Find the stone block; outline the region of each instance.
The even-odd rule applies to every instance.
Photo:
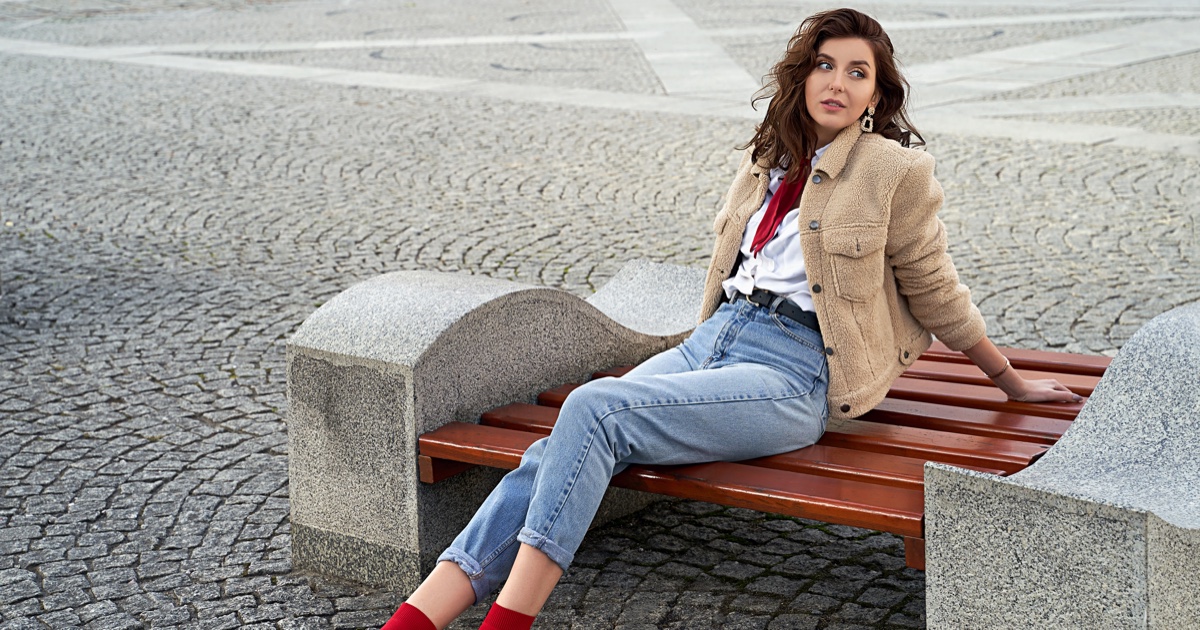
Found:
[[[1200,627],[1200,451],[1195,445],[1200,442],[1200,304],[1192,304],[1157,317],[1140,330],[1119,353],[1070,430],[1034,465],[1006,479],[938,464],[926,464],[927,622],[929,628],[1053,628],[1078,627],[1175,629]]]
[[[696,322],[703,279],[702,270],[639,262],[630,264],[588,302],[563,291],[464,274],[401,272],[383,275],[351,287],[318,309],[301,326],[288,344],[289,480],[294,563],[297,568],[405,591],[413,588],[503,474],[497,470],[475,469],[433,485],[418,482],[417,438],[450,421],[475,421],[482,411],[510,402],[529,400],[548,387],[585,378],[595,369],[638,362],[680,341]],[[611,491],[598,519],[618,517],[644,506],[650,498],[630,491]]]

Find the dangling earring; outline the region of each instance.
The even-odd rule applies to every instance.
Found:
[[[869,106],[866,113],[860,121],[860,128],[865,133],[871,133],[874,129],[874,122],[873,115],[875,112],[875,106]]]

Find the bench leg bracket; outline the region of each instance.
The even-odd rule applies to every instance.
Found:
[[[905,557],[906,565],[911,568],[923,571],[925,570],[925,548],[926,542],[924,538],[918,538],[905,536],[904,541]]]

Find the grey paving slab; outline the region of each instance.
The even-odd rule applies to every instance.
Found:
[[[761,84],[731,59],[727,52],[706,34],[682,11],[671,0],[610,0],[609,4],[627,28],[637,31],[659,31],[651,35],[639,36],[635,38],[647,61],[654,69],[667,93],[684,95],[713,96],[738,100],[758,89]]]
[[[232,61],[195,54],[196,46],[311,42],[612,34],[626,27],[600,2],[274,2],[117,3],[40,0],[0,4],[0,38],[56,45],[51,55],[0,53],[0,280],[0,581],[0,625],[67,627],[76,625],[362,627],[383,623],[402,595],[306,575],[292,566],[283,342],[308,315],[352,283],[395,270],[455,270],[591,295],[632,258],[701,267],[710,253],[710,223],[755,120],[722,101],[622,92],[610,77],[654,69],[648,62],[587,73],[594,61],[550,50],[576,78],[546,73],[527,83],[489,75],[440,75],[467,46],[480,64],[533,60],[545,40],[412,46],[411,72],[322,69],[316,58],[271,64],[258,73],[197,71],[174,65]],[[943,212],[958,265],[1000,344],[1112,354],[1152,316],[1200,299],[1200,179],[1197,158],[1132,147],[1059,142],[1034,132],[1000,129],[992,139],[942,126],[926,133],[948,198]],[[901,544],[892,536],[691,503],[670,503],[594,533],[549,606],[543,627],[923,627],[924,576],[903,569]],[[1079,8],[1068,2],[942,5],[895,1],[871,4],[885,20],[1028,20],[1009,42],[993,48],[906,30],[914,59],[937,60],[1126,27],[1150,12],[1187,11],[1187,2],[1102,3],[1085,11],[1133,12],[1128,20],[1088,18],[1084,28],[1061,18]],[[1192,54],[1152,60],[990,96],[983,102],[1136,93],[1195,93]],[[812,6],[708,0],[675,5],[753,75],[768,50],[742,55],[729,42],[754,39],[720,30],[742,28],[781,34]],[[1118,118],[1083,121],[1111,137],[1128,125]],[[114,53],[163,60],[156,66],[96,60]],[[472,610],[456,628],[475,627],[483,610]],[[286,78],[294,69],[323,82]],[[155,47],[192,46],[176,55]]]
[[[1104,70],[1074,78],[1050,83],[1006,93],[1000,93],[990,96],[987,100],[1020,100],[1034,98],[1073,97],[1099,95],[1126,95],[1146,92],[1159,93],[1180,93],[1191,94],[1200,93],[1200,78],[1192,71],[1200,61],[1200,52],[1149,60],[1144,63]]]
[[[1200,36],[1196,35],[1196,20],[1165,19],[1089,34],[980,53],[967,57],[915,66],[909,69],[908,76],[913,86],[913,99],[918,107],[928,107],[944,103],[985,96],[989,92],[1002,92],[1085,75],[1101,70],[1195,52],[1200,46]]]

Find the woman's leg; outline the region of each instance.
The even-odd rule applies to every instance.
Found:
[[[439,629],[445,627],[475,602],[475,594],[469,578],[457,564],[447,561],[437,562],[434,569],[413,594],[407,599],[406,603],[417,608]]]
[[[439,559],[433,571],[407,601],[427,615],[440,628],[447,624],[472,604],[484,599],[508,577],[518,557],[521,545],[515,539],[524,524],[535,477],[547,439],[534,442],[526,452],[519,467],[505,476],[477,511],[471,521]],[[530,585],[532,593],[541,593],[539,578],[553,574],[544,595],[533,595],[533,599],[544,600],[561,574],[561,569],[538,552],[530,550],[523,554],[536,553],[545,562],[525,561],[529,568],[515,583]],[[669,373],[692,369],[684,354],[676,346],[638,365],[637,373]],[[523,603],[510,601],[514,609],[523,612],[529,607]],[[510,596],[521,595],[516,590]]]
[[[505,608],[527,615],[534,616],[538,614],[563,574],[563,569],[542,552],[526,544],[522,543],[504,587],[498,596],[496,602]]]
[[[693,336],[680,350],[698,370],[677,373],[651,374],[633,372],[620,379],[600,379],[576,390],[568,397],[546,446],[535,476],[526,521],[517,538],[523,544],[510,577],[498,600],[517,606],[520,613],[537,614],[561,572],[570,564],[613,474],[634,463],[675,464],[744,459],[793,450],[814,443],[825,429],[827,372],[819,334],[791,323],[784,324],[767,310],[748,305],[727,318],[717,330]],[[548,560],[559,567],[559,572],[547,571]]]
[[[513,573],[499,599],[530,615],[539,610],[579,545],[612,474],[632,463],[682,463],[747,458],[799,448],[815,441],[824,429],[827,379],[820,335],[747,304],[722,306],[721,311],[695,331],[683,345],[655,356],[621,379],[598,379],[570,395],[551,438],[540,440],[528,449],[520,467],[504,477],[451,547],[438,559],[454,561],[469,581],[477,602]],[[547,444],[557,445],[551,474],[543,474]],[[556,529],[569,533],[561,542],[550,537]],[[541,506],[530,506],[535,493],[542,497]],[[578,466],[571,465],[571,452],[579,456]],[[757,426],[757,434],[747,435],[747,427]],[[555,514],[547,527],[547,509]]]
[[[755,364],[628,381],[623,379],[584,389],[564,406],[538,470],[526,522],[517,540],[542,550],[565,569],[591,521],[612,476],[631,464],[671,465],[752,458],[798,449],[816,442],[824,431],[824,401],[808,392],[794,390],[770,368]]]

